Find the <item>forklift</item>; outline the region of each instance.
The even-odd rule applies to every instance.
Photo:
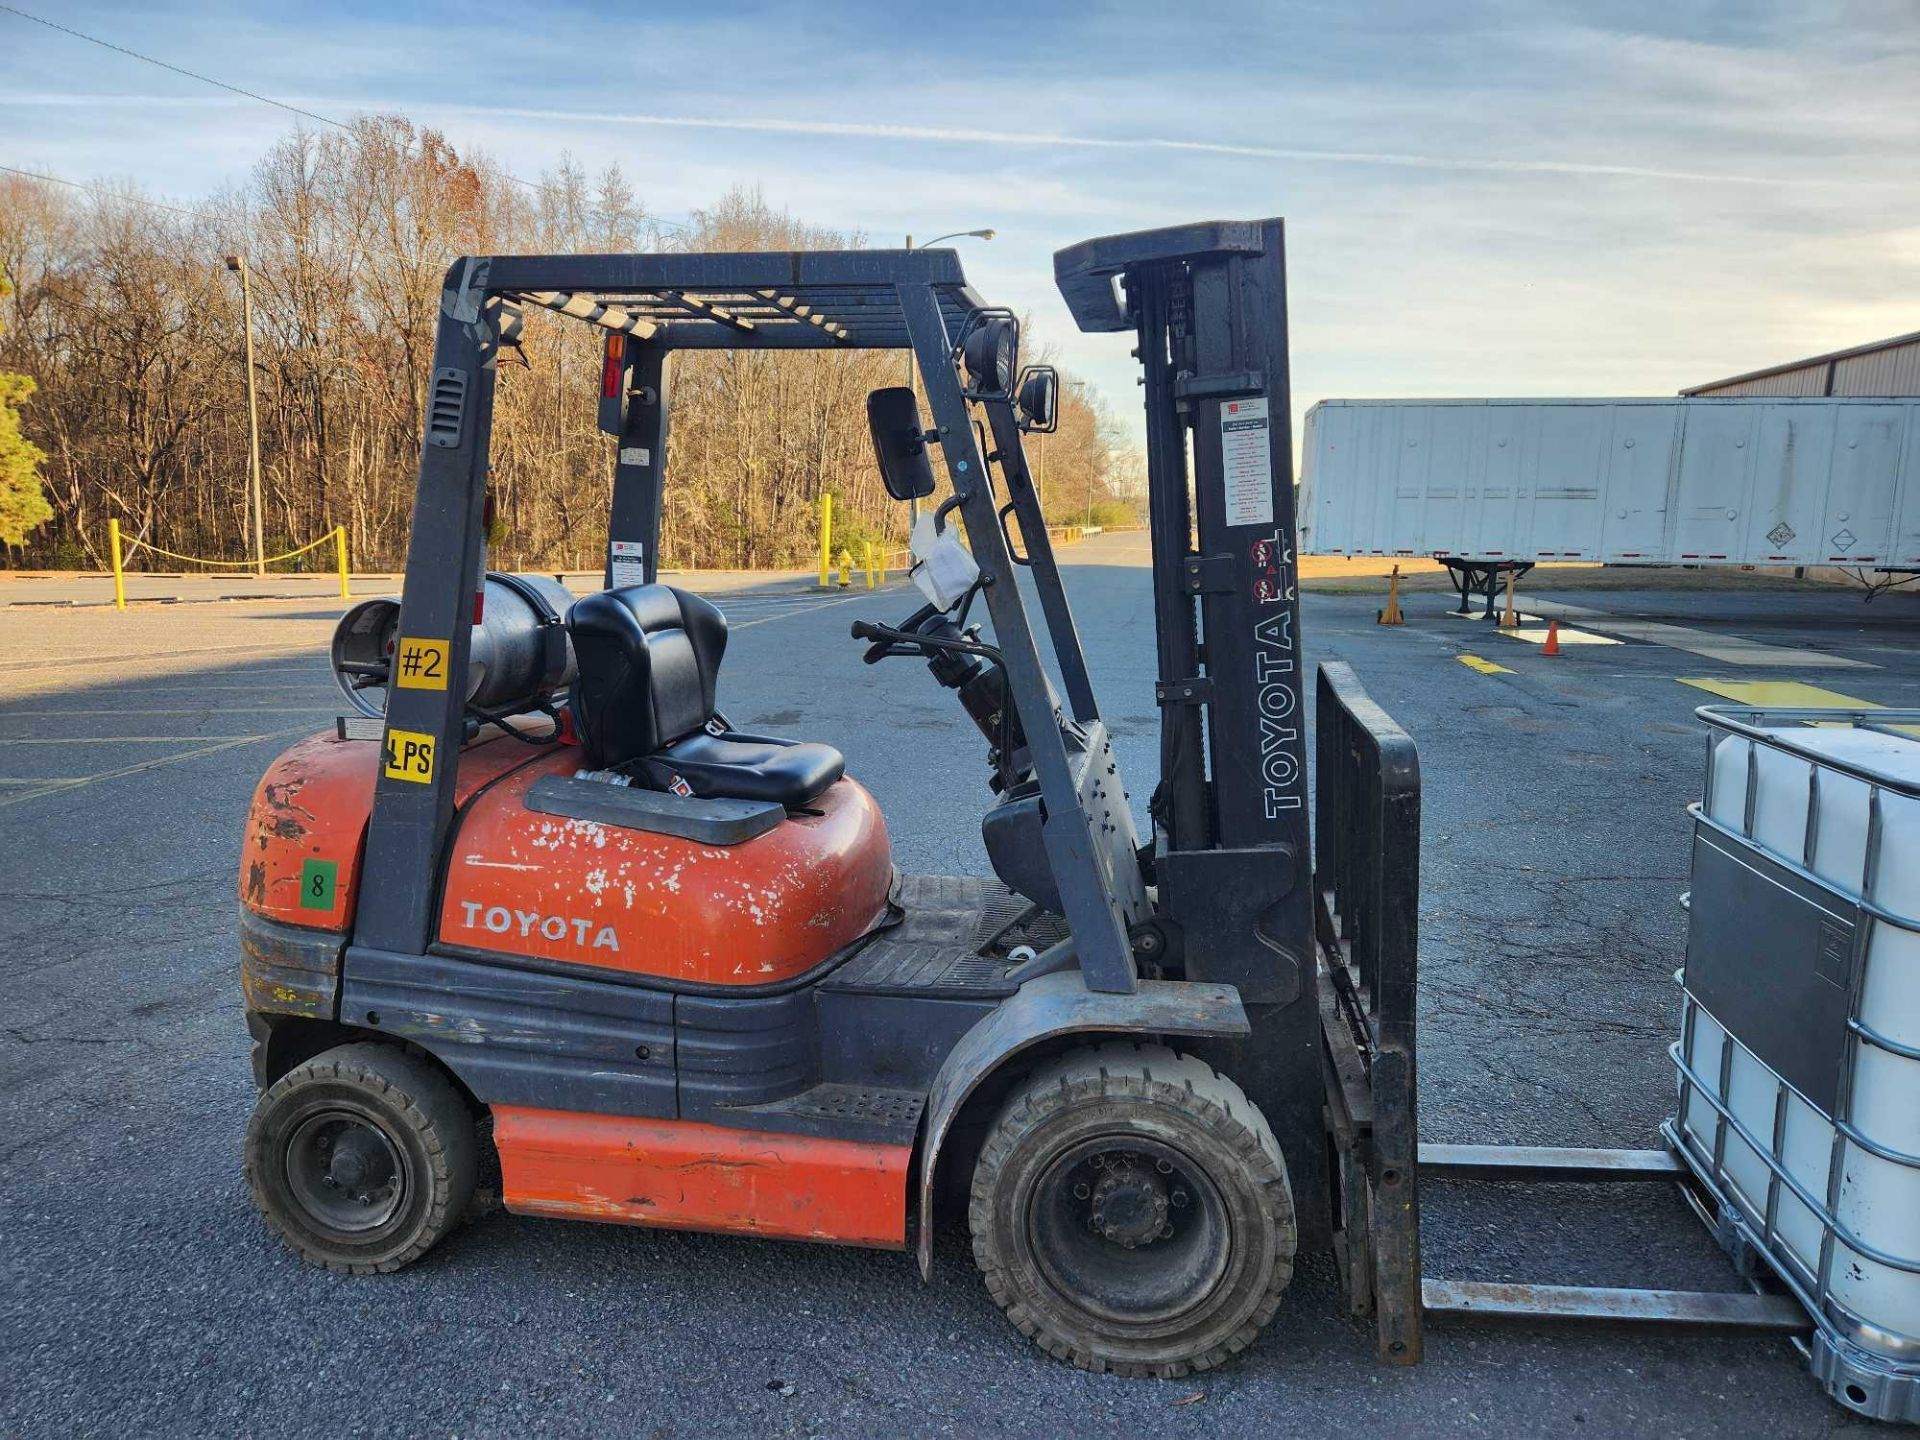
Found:
[[[1383,1361],[1418,1361],[1427,1313],[1632,1316],[1777,1330],[1805,1324],[1792,1300],[1422,1280],[1417,1196],[1421,1176],[1682,1179],[1672,1153],[1418,1145],[1415,1033],[1420,783],[1415,746],[1340,663],[1318,668],[1312,796],[1295,550],[1282,221],[1202,223],[1093,239],[1055,255],[1058,286],[1083,331],[1131,335],[1143,376],[1160,737],[1147,836],[1138,834],[1022,443],[1054,426],[1059,377],[1021,362],[1019,321],[972,291],[952,250],[464,257],[445,277],[403,594],[346,612],[331,653],[351,714],[277,758],[255,791],[240,866],[242,976],[258,1098],[245,1141],[247,1183],[268,1224],[306,1261],[346,1274],[392,1272],[457,1229],[486,1166],[513,1213],[906,1249],[930,1281],[935,1221],[964,1210],[985,1286],[1013,1324],[1049,1354],[1095,1371],[1168,1377],[1214,1367],[1248,1347],[1276,1312],[1301,1250],[1333,1254],[1353,1314],[1371,1316]],[[990,878],[898,874],[884,815],[829,742],[736,731],[721,709],[728,624],[719,606],[657,579],[674,351],[910,349],[923,385],[868,396],[875,457],[894,501],[935,501],[912,527],[914,613],[851,626],[865,663],[914,658],[968,713],[986,746],[980,829]],[[602,591],[575,597],[550,578],[487,570],[488,454],[495,387],[532,309],[601,329],[600,424],[617,442]]]

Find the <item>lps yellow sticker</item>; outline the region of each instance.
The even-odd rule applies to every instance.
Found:
[[[389,729],[386,734],[384,757],[384,775],[391,779],[426,784],[433,780],[436,737],[426,733]]]
[[[394,683],[400,688],[443,690],[448,688],[448,645],[446,641],[403,637],[398,644],[393,671]]]

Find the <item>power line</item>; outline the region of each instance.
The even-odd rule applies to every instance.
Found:
[[[358,138],[358,132],[350,124],[189,69],[41,17],[0,0],[0,10],[50,29],[171,72],[332,127]],[[544,183],[529,181],[503,170],[499,174],[509,181],[543,195],[552,187]],[[649,222],[678,230],[687,228],[677,222],[649,216]]]
[[[187,69],[38,16],[10,4],[0,3],[0,9],[40,25],[172,72],[343,130],[351,130],[350,126],[336,120]]]
[[[7,165],[0,165],[0,172],[9,173],[33,180],[58,185],[91,194],[93,187],[46,173],[31,171]],[[132,194],[127,194],[116,197],[138,204],[195,219],[199,218],[198,213]]]

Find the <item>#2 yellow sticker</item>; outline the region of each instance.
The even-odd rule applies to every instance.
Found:
[[[407,688],[445,691],[448,687],[449,654],[447,641],[404,637],[398,643],[393,669],[393,683],[400,688]]]
[[[384,775],[391,779],[426,784],[433,780],[436,737],[426,733],[390,729],[386,732],[384,756]]]

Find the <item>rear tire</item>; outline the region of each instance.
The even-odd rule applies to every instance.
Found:
[[[1298,1233],[1286,1165],[1269,1125],[1237,1085],[1198,1060],[1157,1045],[1115,1042],[1074,1051],[1040,1068],[1008,1097],[986,1137],[973,1179],[969,1214],[975,1258],[993,1298],[1016,1327],[1049,1353],[1083,1368],[1132,1376],[1173,1377],[1214,1367],[1247,1347],[1276,1311],[1291,1274]]]
[[[477,1148],[473,1116],[447,1076],[430,1062],[389,1045],[360,1043],[334,1048],[296,1067],[260,1095],[248,1128],[245,1170],[254,1201],[272,1229],[309,1263],[340,1273],[363,1275],[396,1271],[424,1254],[459,1223],[473,1192]]]

